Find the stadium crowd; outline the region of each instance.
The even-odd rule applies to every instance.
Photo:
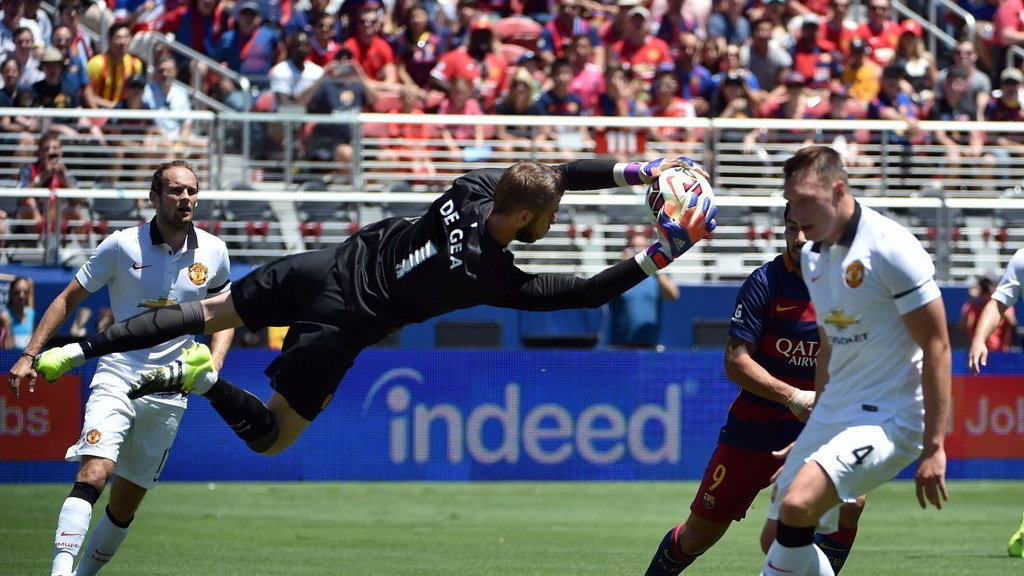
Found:
[[[40,0],[3,0],[0,24],[1,107],[190,109],[189,95],[168,80],[201,73],[205,92],[237,110],[246,105],[237,87],[177,54],[146,63],[128,52],[134,33],[158,30],[252,80],[255,110],[269,112],[289,106],[320,113],[359,109],[383,112],[587,116],[823,118],[876,118],[982,120],[1021,120],[1021,69],[1004,67],[1009,46],[1024,45],[1024,9],[1020,0],[997,2],[958,0],[980,23],[978,38],[933,55],[927,50],[923,27],[915,20],[896,21],[889,0],[867,0],[851,7],[851,0],[635,0],[367,0],[59,0],[53,18],[40,8]],[[400,155],[412,140],[434,137],[448,142],[435,153],[468,154],[453,141],[497,139],[513,149],[528,133],[512,127],[492,133],[478,126],[439,126],[417,133],[402,127],[389,127],[384,134],[404,139],[392,152]],[[173,121],[132,124],[70,120],[48,126],[68,137],[90,136],[102,142],[113,133],[133,132],[170,143],[190,134],[189,127]],[[349,129],[321,126],[302,134],[313,157],[350,161]],[[931,136],[951,160],[983,153],[984,133],[938,132]],[[650,129],[648,139],[675,142],[683,153],[702,139],[698,130]],[[108,18],[106,52],[98,53],[83,28],[82,17]],[[9,139],[24,139],[44,128],[27,118],[7,117],[0,124]],[[965,38],[961,20],[950,13],[939,24],[954,37]],[[820,134],[855,147],[860,135]],[[764,133],[738,134],[751,149]],[[913,130],[902,136],[909,142],[925,137]],[[557,137],[545,130],[537,136],[542,141]],[[600,135],[584,134],[581,147]],[[157,71],[147,80],[146,66]],[[1006,141],[1008,150],[1023,144]]]

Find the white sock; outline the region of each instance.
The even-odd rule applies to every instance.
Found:
[[[71,357],[74,365],[79,366],[85,362],[84,352],[80,344],[76,343],[69,343],[60,348]]]
[[[818,572],[812,572],[813,576],[835,576],[835,572],[834,572],[830,561],[821,548],[815,545],[811,546],[816,551],[818,559],[817,558]]]
[[[73,497],[68,497],[64,502],[59,514],[54,546],[54,557],[51,569],[51,575],[67,576],[71,574],[74,561],[80,550],[88,531],[93,506],[81,498]]]
[[[762,576],[815,576],[819,575],[818,558],[819,549],[813,544],[791,548],[780,545],[776,540],[771,546],[766,557],[761,573]],[[827,559],[824,564],[828,565]]]
[[[202,395],[209,391],[219,378],[219,375],[217,371],[212,369],[205,372],[198,377],[191,392]]]
[[[93,576],[109,562],[128,534],[129,527],[122,528],[112,523],[109,512],[105,512],[101,517],[91,532],[80,562],[74,576]]]

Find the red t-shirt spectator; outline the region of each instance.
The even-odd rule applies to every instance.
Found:
[[[994,15],[992,24],[995,31],[996,31],[994,40],[999,46],[1006,47],[1013,43],[1007,43],[1003,41],[1002,30],[1012,30],[1024,34],[1024,0],[1002,0]]]
[[[375,36],[371,39],[370,44],[365,46],[359,43],[356,36],[352,36],[343,43],[343,47],[349,49],[353,55],[352,59],[358,62],[369,79],[380,81],[385,80],[382,71],[387,64],[393,64],[395,60],[392,49],[386,40],[379,36]]]
[[[871,49],[870,58],[883,67],[892,59],[902,31],[900,24],[886,19],[881,29],[875,30],[866,21],[857,29],[855,36],[861,38]]]
[[[661,39],[651,36],[647,36],[642,44],[638,45],[633,44],[627,40],[620,40],[613,45],[613,51],[620,63],[629,67],[635,75],[647,81],[651,81],[659,69],[665,69],[673,67],[673,60],[668,45]]]
[[[483,61],[476,61],[465,48],[460,48],[444,55],[431,74],[446,83],[450,83],[456,78],[461,77],[470,80],[473,84],[475,92],[484,110],[491,110],[497,97],[505,86],[507,77],[507,64],[503,58],[492,53],[487,53]]]

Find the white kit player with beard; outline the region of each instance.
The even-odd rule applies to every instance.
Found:
[[[103,567],[122,543],[144,494],[155,485],[168,455],[186,407],[186,397],[178,393],[128,400],[129,384],[149,370],[174,361],[194,340],[189,335],[146,349],[101,357],[90,387],[81,438],[67,450],[66,460],[82,462],[75,483],[58,516],[51,575],[70,576],[76,555],[84,551],[75,575],[90,576]],[[150,197],[157,213],[151,222],[114,233],[102,241],[68,286],[47,309],[24,354],[10,370],[9,379],[16,395],[24,381],[32,392],[36,375],[32,360],[71,313],[90,294],[107,285],[115,320],[123,320],[151,308],[179,302],[195,301],[229,289],[229,263],[226,245],[218,238],[194,227],[191,222],[199,190],[196,175],[188,163],[176,161],[163,164],[154,174]],[[115,475],[108,507],[85,544],[93,507],[111,474]],[[213,335],[212,348],[216,363],[221,363],[234,333],[230,330]]]
[[[818,396],[810,418],[791,450],[778,479],[778,491],[768,515],[779,520],[778,536],[767,554],[762,575],[833,575],[832,569],[818,548],[812,545],[815,530],[834,531],[837,507],[885,483],[917,458],[917,497],[922,508],[930,501],[938,509],[946,497],[944,435],[949,404],[951,363],[944,308],[931,259],[917,239],[899,224],[856,202],[847,187],[847,176],[840,156],[829,147],[815,146],[800,150],[784,167],[784,195],[791,207],[791,218],[798,223],[808,239],[801,256],[802,272],[816,310],[821,340],[816,381]]]

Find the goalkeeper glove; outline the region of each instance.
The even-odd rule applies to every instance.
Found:
[[[709,179],[707,171],[697,162],[687,156],[676,156],[678,157],[659,158],[646,162],[633,162],[616,164],[615,169],[616,181],[621,185],[630,185],[653,184],[657,186],[658,178],[663,170],[681,166],[687,166]]]
[[[809,416],[816,399],[815,391],[811,390],[807,390],[795,389],[785,403],[786,407],[798,418],[802,421],[806,421]]]
[[[645,250],[635,256],[637,263],[650,275],[665,267],[688,250],[697,242],[708,237],[717,225],[714,217],[718,210],[709,197],[705,198],[695,206],[685,211],[681,220],[677,222],[668,216],[663,209],[659,214],[656,227],[659,239]]]

